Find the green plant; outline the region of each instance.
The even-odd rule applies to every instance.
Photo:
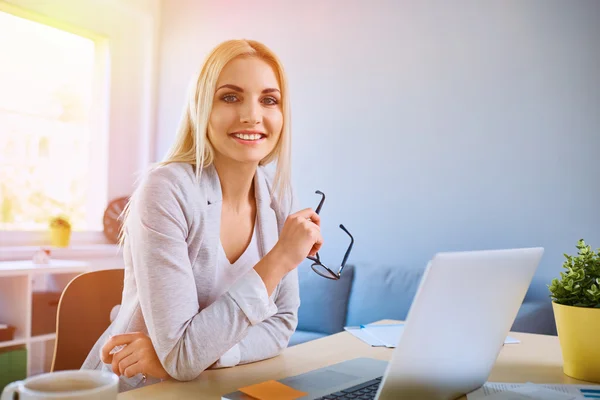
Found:
[[[566,260],[562,265],[568,272],[560,272],[561,279],[554,278],[548,287],[551,293],[551,297],[554,302],[564,305],[584,307],[600,308],[600,249],[595,253],[587,243],[581,238],[577,244],[578,254],[575,256],[564,254]]]

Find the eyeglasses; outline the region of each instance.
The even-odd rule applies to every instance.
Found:
[[[353,246],[354,241],[353,237],[347,229],[341,224],[338,226],[350,237],[351,241],[349,246],[345,254],[340,267],[337,273],[332,270],[326,266],[321,262],[320,257],[318,252],[316,253],[316,257],[308,256],[307,258],[314,262],[311,266],[312,270],[319,275],[325,278],[333,280],[339,280]],[[325,194],[318,190],[314,193],[322,195],[322,197],[317,208],[316,208],[315,212],[319,214],[325,200]]]

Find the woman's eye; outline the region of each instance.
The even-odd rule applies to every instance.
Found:
[[[268,105],[274,105],[278,104],[278,102],[276,98],[272,97],[265,97],[263,101]]]
[[[222,100],[228,103],[236,102],[237,98],[236,96],[232,94],[229,94],[222,97]]]

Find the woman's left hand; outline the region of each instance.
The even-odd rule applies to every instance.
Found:
[[[162,379],[168,379],[170,377],[160,362],[150,339],[147,335],[138,332],[115,335],[111,337],[102,348],[101,353],[101,358],[104,363],[111,364],[113,372],[118,375],[123,375],[128,378],[132,377],[139,373]],[[114,354],[109,354],[116,346],[125,346]]]

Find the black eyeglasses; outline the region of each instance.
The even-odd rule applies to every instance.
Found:
[[[325,265],[321,263],[320,257],[318,252],[316,253],[316,257],[308,256],[307,258],[314,262],[311,266],[312,270],[319,275],[325,278],[333,280],[339,280],[353,246],[354,241],[353,237],[347,229],[341,224],[338,226],[350,237],[351,241],[349,246],[345,254],[340,267],[337,273],[333,271]],[[319,214],[325,200],[325,194],[318,190],[314,193],[320,194],[322,197],[317,208],[316,208],[315,212]]]

